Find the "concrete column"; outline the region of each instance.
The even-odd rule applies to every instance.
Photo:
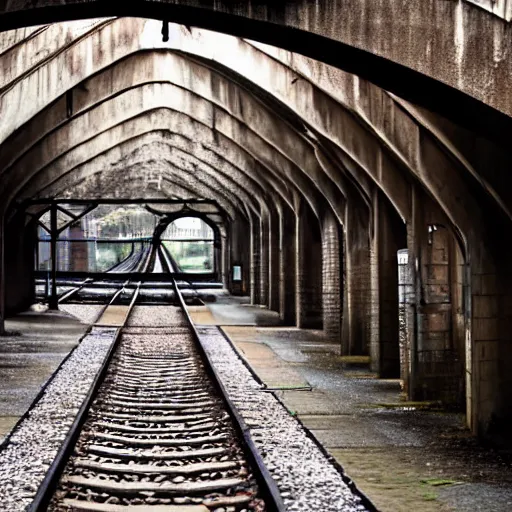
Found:
[[[425,194],[416,188],[413,194],[413,215],[411,227],[408,233],[409,257],[409,271],[414,277],[415,289],[413,306],[408,316],[408,325],[410,349],[409,397],[414,400],[439,400],[453,407],[464,407],[465,370],[464,343],[460,338],[464,332],[463,328],[454,328],[454,319],[457,323],[461,317],[457,310],[460,305],[458,296],[462,294],[462,273],[457,268],[457,242],[448,221],[438,206]]]
[[[261,253],[260,240],[260,219],[252,215],[250,221],[250,288],[251,304],[260,304],[261,300],[260,289],[261,291],[260,274],[260,257]]]
[[[346,235],[345,258],[346,266],[345,270],[346,274],[345,300],[346,308],[343,315],[342,338],[342,352],[347,355],[367,355],[369,351],[372,315],[371,306],[371,285],[370,220],[368,208],[364,205],[359,204],[354,201],[347,201],[345,231]]]
[[[227,226],[227,234],[225,238],[221,237],[222,266],[221,273],[221,281],[223,284],[224,288],[228,289],[230,280],[229,278],[230,274],[231,262],[231,247],[228,241],[231,238],[230,233],[231,230],[229,226]]]
[[[371,344],[370,348],[371,362],[371,369],[384,378],[396,378],[400,376],[399,323],[398,284],[398,266],[397,251],[406,247],[406,227],[392,206],[377,188],[373,195],[372,281],[372,310],[373,314]]]
[[[305,201],[301,201],[296,220],[296,244],[297,248],[296,271],[296,316],[297,326],[301,328],[322,328],[322,256],[321,235],[319,222]]]
[[[270,236],[270,220],[269,211],[264,212],[260,220],[260,299],[260,305],[269,306],[269,270],[270,242],[269,244]]]
[[[222,282],[223,280],[223,252],[224,248],[220,234],[218,237],[215,237],[214,244],[214,268],[218,279]]]
[[[423,301],[422,294],[422,276],[420,271],[421,265],[421,251],[424,223],[422,193],[418,186],[412,187],[411,208],[412,216],[411,221],[407,228],[407,239],[408,257],[407,270],[413,290],[407,299],[405,315],[406,343],[406,358],[408,362],[409,370],[404,376],[404,382],[409,399],[416,400],[419,396],[420,385],[418,377],[418,352],[421,348],[422,343],[419,322],[419,307]]]
[[[274,311],[280,312],[280,251],[279,247],[280,239],[280,215],[279,210],[272,210],[271,214],[269,217],[269,298],[269,308]]]
[[[280,246],[280,319],[287,325],[296,325],[295,293],[296,279],[296,218],[294,212],[286,206],[284,206],[280,216],[280,238],[279,242]]]
[[[4,279],[6,293],[5,300],[5,314],[13,314],[25,310],[35,302],[34,279],[34,254],[37,241],[37,228],[35,223],[31,223],[25,226],[24,212],[14,216],[6,227],[5,234],[6,251],[4,259]]]
[[[470,277],[466,293],[471,299],[465,304],[471,320],[466,324],[466,375],[468,423],[474,432],[493,444],[509,446],[512,440],[510,428],[512,421],[512,274],[511,266],[512,256],[512,240],[504,234],[510,229],[510,222],[495,216],[489,216],[489,230],[481,236],[470,240],[470,268],[466,267],[466,274]]]
[[[234,294],[234,289],[232,286],[232,281],[231,266],[236,264],[242,266],[242,282],[237,284],[236,289],[236,294],[240,294],[245,295],[249,293],[250,287],[250,247],[251,245],[250,238],[246,235],[251,232],[250,223],[244,218],[238,217],[231,223],[230,230],[229,243],[231,250],[231,255],[229,271],[230,292]]]
[[[341,335],[342,310],[341,265],[341,252],[339,238],[339,225],[332,211],[326,209],[322,224],[322,296],[323,328],[327,336],[340,341]]]
[[[51,238],[50,242],[51,246],[51,290],[49,300],[49,309],[54,310],[58,310],[58,306],[57,285],[56,281],[57,265],[57,241],[58,237],[57,226],[57,209],[55,204],[52,204],[50,212],[50,232]]]
[[[4,262],[5,250],[5,219],[3,215],[0,215],[0,335],[4,335],[5,333],[6,302],[5,261]]]

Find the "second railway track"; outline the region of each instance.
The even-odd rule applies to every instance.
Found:
[[[174,283],[176,306],[135,306],[120,334],[118,343],[79,432],[75,431],[72,450],[60,459],[60,467],[53,468],[53,477],[45,480],[31,510],[121,512],[128,511],[181,512],[257,512],[283,510],[283,506],[273,483],[258,462],[259,455],[247,441],[247,435],[215,379],[215,373],[202,355],[195,331],[185,310],[179,291]]]

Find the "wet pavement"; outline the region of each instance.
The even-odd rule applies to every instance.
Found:
[[[199,324],[206,325],[253,325],[276,326],[280,324],[279,314],[264,307],[250,305],[249,297],[235,297],[226,295],[224,291],[218,291],[212,294],[212,298],[214,297],[216,301],[207,303],[205,306],[193,306],[189,308],[193,321]]]
[[[74,348],[87,329],[87,325],[81,323],[75,318],[64,312],[29,311],[7,320],[6,325],[7,335],[0,338],[0,444],[20,417],[27,411],[40,390],[70,351]]]
[[[367,366],[350,364],[340,356],[339,345],[326,339],[321,331],[276,327],[276,318],[273,313],[224,299],[228,304],[207,305],[208,313],[202,313],[209,323],[219,325],[258,375],[275,393],[291,413],[297,416],[303,423],[344,468],[363,492],[384,512],[435,511],[473,512],[483,510],[493,512],[512,511],[512,472],[509,455],[480,446],[465,427],[463,415],[430,408],[430,404],[411,404],[403,401],[399,380],[380,380],[370,373]],[[272,327],[264,327],[267,321]]]

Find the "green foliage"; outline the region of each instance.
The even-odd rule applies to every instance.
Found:
[[[213,270],[213,243],[197,242],[192,241],[188,242],[180,242],[166,241],[163,242],[170,252],[173,257],[184,272],[208,272]]]

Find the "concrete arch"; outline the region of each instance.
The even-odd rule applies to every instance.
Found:
[[[129,73],[125,73],[123,74],[119,73],[119,76],[125,76],[123,77],[130,76],[132,75]],[[180,27],[175,27],[175,30],[181,31],[184,30]],[[373,151],[367,151],[366,154],[375,154],[375,152]],[[94,87],[90,87],[91,90],[95,91],[98,90]],[[322,117],[317,115],[316,117],[322,119],[320,118]],[[182,36],[183,39],[185,39],[185,36]],[[209,46],[207,45],[202,45],[205,46]],[[160,68],[158,69],[162,69],[164,68]],[[205,82],[209,83],[208,81]],[[77,107],[80,108],[80,106]],[[394,180],[395,182],[397,181],[395,180]],[[153,33],[155,32],[154,30]],[[197,82],[200,83],[202,82]]]
[[[187,162],[191,164],[187,166],[172,145],[168,145],[164,138],[150,132],[139,137],[131,138],[111,148],[107,148],[96,155],[92,155],[79,169],[72,168],[56,180],[44,184],[44,188],[40,188],[44,182],[38,185],[41,197],[50,197],[71,186],[78,181],[106,170],[122,172],[123,167],[128,172],[133,168],[138,169],[141,176],[150,175],[150,181],[154,181],[159,175],[178,178],[187,176],[194,179],[197,183],[212,187],[212,193],[217,197],[224,197],[224,202],[230,205],[226,210],[232,219],[236,211],[244,213],[246,205],[256,213],[260,210],[260,205],[252,201],[245,191],[231,183],[227,183],[220,173],[214,172],[204,163],[191,157]],[[199,172],[195,172],[194,164]],[[197,190],[191,189],[197,194]],[[114,182],[113,188],[117,187]]]
[[[157,131],[168,132],[177,147],[197,155],[208,163],[211,152],[206,145],[208,140],[215,145],[210,130],[199,123],[194,123],[186,116],[164,110],[158,110],[145,113],[145,126],[141,125],[138,117],[133,118],[120,125],[116,125],[108,131],[93,138],[92,142],[84,147],[92,147],[95,153],[102,152],[104,147],[113,149],[120,142],[148,133]],[[46,166],[50,165],[45,173],[54,176],[44,180],[58,179],[62,172],[68,172],[67,170],[87,163],[89,159],[83,148],[79,147],[62,155],[48,156],[50,160],[46,162],[40,162],[38,169],[44,170]],[[251,161],[240,160],[245,167],[231,164],[229,156],[236,151],[244,151],[235,144],[226,139],[230,152],[226,154],[226,159],[218,159],[219,163],[230,168],[235,173],[251,178],[251,167],[246,166]],[[187,122],[189,137],[183,137],[183,132],[179,135],[172,131],[171,123],[167,121],[174,117],[174,124],[181,126]],[[36,193],[39,186],[36,180],[22,196],[29,197]],[[269,186],[264,179],[259,186],[261,191],[263,186]],[[54,166],[58,166],[64,170],[56,172]],[[204,142],[192,142],[193,137]],[[216,165],[215,160],[209,164]],[[251,179],[250,183],[256,181]],[[72,157],[76,153],[76,158]]]
[[[301,181],[299,169],[282,154],[270,154],[272,147],[266,142],[253,137],[252,132],[248,132],[246,128],[236,122],[239,127],[235,131],[234,126],[228,126],[228,118],[217,112],[215,124],[218,132],[224,133],[229,137],[235,137],[237,144],[250,149],[250,154],[262,161],[263,156],[266,168],[279,169],[279,173],[283,172],[290,184]],[[124,95],[116,96],[112,99],[112,103],[106,106],[106,112],[113,113],[113,117],[120,117],[128,116],[131,110],[132,114],[136,116],[138,102],[144,94],[137,90],[130,90]],[[200,123],[207,126],[213,127],[214,122],[211,116],[216,110],[212,111],[207,103],[199,104],[199,100],[192,104],[184,102],[185,106]],[[160,105],[175,104],[176,108],[183,108],[183,103],[176,97],[169,103],[169,96],[161,93],[152,103],[145,105],[146,109],[156,108]],[[91,133],[96,133],[99,129],[94,124],[94,120],[89,121],[89,117],[80,117],[76,121],[80,120],[82,125],[80,129],[74,128],[83,140],[87,129]],[[44,152],[43,147],[51,146],[48,141],[45,141],[46,146],[39,144],[33,150],[39,153]],[[68,144],[66,136],[60,140],[64,143],[60,151],[64,151]],[[187,98],[187,94],[180,89],[173,89],[177,93],[183,93],[182,97]],[[153,87],[147,86],[145,91],[154,92]],[[41,156],[37,157],[33,156],[34,161],[41,161]],[[15,176],[14,168],[10,168],[10,175]],[[59,140],[56,132],[51,135],[54,139]],[[130,109],[129,104],[136,104],[135,109]],[[310,185],[303,185],[303,190],[308,190]],[[17,161],[16,166],[22,165],[22,160]],[[111,119],[107,122],[113,125],[115,121]],[[53,153],[60,148],[53,148]],[[196,133],[189,138],[197,137]],[[303,180],[308,178],[305,173]],[[28,159],[28,153],[23,159]],[[215,139],[215,135],[209,139]],[[162,88],[158,85],[157,90]],[[115,110],[112,105],[117,106]],[[295,178],[298,174],[299,178]]]
[[[194,25],[266,42],[331,63],[361,76],[419,104],[436,107],[448,117],[471,121],[478,118],[501,119],[501,128],[510,121],[507,117],[499,115],[494,109],[510,114],[508,107],[511,103],[506,88],[501,92],[498,77],[511,73],[510,47],[507,43],[508,26],[505,21],[468,3],[414,0],[405,4],[397,0],[386,0],[377,4],[361,1],[299,0],[284,3],[247,1],[234,4],[224,1],[198,4],[196,0],[164,0],[160,2],[142,0],[134,4],[116,6],[104,1],[68,0],[64,3],[53,0],[39,0],[35,2],[14,2],[6,4],[0,13],[0,28],[10,28],[62,20],[115,15],[142,16],[171,20],[188,25]],[[486,89],[479,83],[483,67],[492,79]],[[492,50],[499,53],[498,65],[488,59]],[[472,45],[475,33],[484,38],[481,45]],[[472,98],[484,100],[491,97],[491,109]],[[434,57],[443,54],[445,64],[440,67]],[[458,29],[461,25],[475,27],[473,31]],[[485,128],[492,132],[492,124],[485,122]],[[402,41],[410,42],[405,52]],[[412,87],[403,84],[406,80]]]
[[[315,121],[315,123],[318,127],[318,121],[325,118],[327,119],[331,117],[327,115],[323,116],[319,114],[325,114],[330,109],[320,112],[315,112],[315,109],[307,109],[307,107],[306,111],[309,115],[308,121],[311,122]],[[174,27],[174,30],[179,32],[180,36],[185,42],[178,42],[177,46],[182,47],[187,45],[187,37],[191,38],[187,35],[183,35],[183,29],[180,27]],[[378,155],[378,151],[381,151],[378,148],[376,152],[375,150],[369,151],[365,151],[363,155]],[[347,133],[355,129],[359,128],[357,124],[352,123],[353,126],[347,127]],[[118,73],[118,76],[130,77],[133,74],[129,73]],[[332,123],[327,129],[327,133],[329,133],[329,127],[332,133],[333,128],[336,127],[336,123]],[[342,136],[337,138],[334,134],[334,137],[338,144],[340,144],[340,140],[344,137]],[[375,161],[370,164],[370,168],[375,169],[377,166]],[[200,35],[204,38],[209,36],[211,39],[212,35],[202,33],[204,34]],[[396,177],[396,173],[392,180],[395,184],[395,189],[397,180]],[[201,48],[211,46],[207,44],[201,43]],[[198,83],[211,83],[207,80],[205,81],[195,81]],[[307,94],[298,95],[299,98],[303,96],[307,99]],[[153,68],[164,69],[164,67],[160,67],[153,65]],[[252,75],[253,79],[256,79],[257,75],[253,72]],[[77,104],[77,108],[80,109],[81,107],[78,100]],[[320,104],[320,101],[315,101],[313,98],[313,103]],[[98,90],[94,87],[90,87],[91,90],[95,91]],[[275,76],[280,76],[282,73],[274,73]],[[263,62],[261,59],[257,62],[261,65]],[[206,42],[211,43],[212,42],[210,38]],[[281,98],[284,98],[286,96],[283,94],[281,94]],[[357,139],[353,136],[347,139]],[[389,172],[389,168],[388,167],[386,174],[387,176]],[[192,42],[189,46],[194,45],[192,44],[196,41],[192,41]],[[158,42],[152,41],[152,45]],[[329,98],[324,97],[323,99],[324,101]],[[309,103],[304,101],[303,105],[307,104]],[[248,47],[248,44],[244,44],[245,47]],[[301,93],[305,93],[304,92],[302,87]],[[384,159],[384,161],[389,161],[389,159]],[[360,141],[361,133],[358,138]],[[269,75],[268,71],[265,76]],[[294,107],[297,108],[297,106],[295,103]],[[304,106],[301,111],[305,110]],[[174,69],[182,69],[178,67]],[[230,39],[229,40],[230,42],[234,42]],[[300,81],[301,84],[304,81]],[[310,117],[313,115],[313,118]],[[347,118],[350,119],[350,116]],[[375,171],[373,174],[375,175]],[[197,41],[196,44],[197,47]],[[190,76],[189,79],[190,82]],[[286,81],[287,84],[287,78]],[[402,212],[403,215],[403,209]]]
[[[214,166],[215,172],[211,170],[212,166],[203,156],[204,152],[196,151],[185,152],[184,146],[172,140],[180,139],[165,131],[159,132],[151,131],[126,141],[124,144],[136,143],[141,145],[158,144],[163,145],[163,152],[158,154],[158,159],[163,159],[166,155],[165,151],[172,151],[183,154],[182,158],[190,162],[190,165],[197,165],[213,176],[218,174],[230,183],[226,190],[238,189],[240,184],[244,185],[240,190],[241,197],[245,199],[245,204],[254,208],[253,201],[257,201],[259,206],[266,200],[269,193],[253,180],[240,173],[233,178],[223,169],[231,167],[226,159],[218,166]],[[30,183],[31,189],[27,189],[24,193],[29,198],[32,194],[31,190],[39,190],[38,196],[54,196],[54,190],[72,187],[71,183],[83,180],[94,173],[103,172],[102,168],[95,163],[96,158],[94,157],[85,163],[70,169],[50,183],[45,184],[41,175]],[[106,159],[107,152],[113,152],[114,148],[101,153],[98,158],[102,158],[107,163],[99,164],[107,169],[112,165]],[[250,189],[257,191],[253,198],[245,196]],[[108,188],[103,190],[104,193],[108,192]],[[115,189],[119,188],[116,183]]]
[[[387,181],[393,182],[394,189],[396,190],[397,176],[396,171],[391,178],[389,174],[391,170],[390,164],[391,160],[383,156],[378,157],[381,150],[378,143],[376,143],[376,148],[364,151],[359,150],[355,150],[357,154],[357,157],[361,158],[361,154],[365,159],[369,155],[374,155],[378,156],[372,160],[374,161],[366,165],[359,161],[359,165],[363,165],[369,174],[371,172],[374,177],[378,174],[386,176],[389,180]],[[354,140],[361,141],[363,137],[366,137],[367,142],[363,144],[359,144],[359,147],[363,147],[367,148],[372,138],[364,134],[364,129],[361,133],[360,126],[352,121],[346,128],[346,133],[350,133],[351,131],[358,130],[358,134],[356,138],[353,134],[350,138],[341,134],[337,136],[336,133],[336,126],[342,126],[344,123],[335,123],[331,122],[329,126],[324,126],[324,132],[329,133],[329,136],[335,140],[338,145],[343,143],[340,141],[347,140],[352,141]],[[326,119],[330,119],[331,116],[327,115],[320,115],[328,113],[329,109],[328,108],[321,112],[315,112],[315,109],[308,109],[303,106],[301,112],[304,111],[309,114],[308,122],[314,122],[315,126],[319,126],[319,120]],[[376,171],[379,164],[378,159],[382,162],[387,162],[386,173]],[[398,153],[397,156],[404,162],[410,152],[408,148],[405,148],[406,152]],[[307,98],[308,94],[304,94],[304,87],[301,86],[301,94],[296,96]],[[344,147],[345,151],[349,151],[352,155],[352,158],[355,158],[354,153],[354,149]],[[415,162],[418,157],[409,158],[409,162]],[[309,103],[315,103],[320,104],[320,101],[315,101],[313,97]],[[353,119],[351,115],[345,116],[345,120],[349,120]],[[388,138],[385,142],[388,146],[392,145]],[[407,195],[404,195],[402,200],[408,202]],[[325,102],[329,98],[325,96],[321,99]],[[404,211],[402,207],[401,212],[402,216],[404,216]],[[458,187],[459,189],[461,187],[461,183],[459,180]],[[203,38],[208,36],[208,34],[203,34]],[[304,81],[300,79],[299,83],[302,84]],[[416,172],[416,176],[420,176],[420,173]],[[275,73],[276,76],[280,76],[280,73]],[[124,76],[132,76],[129,74],[124,74]],[[303,100],[303,105],[308,103]],[[292,105],[297,109],[297,104]],[[431,192],[435,194],[435,191],[431,189]],[[445,212],[450,210],[445,208]],[[262,63],[261,58],[258,62]],[[246,48],[248,45],[244,43]],[[269,75],[268,71],[265,75]],[[253,72],[252,76],[256,76]],[[280,97],[284,97],[283,93]],[[387,192],[389,194],[389,186]],[[175,29],[179,31],[179,28]],[[183,36],[184,39],[187,36]],[[242,46],[241,42],[239,46]],[[209,83],[211,82],[207,81],[205,82]],[[91,89],[95,90],[97,89],[93,88]],[[417,149],[415,153],[418,153]],[[292,102],[293,100],[293,94],[292,97]],[[396,205],[396,200],[394,202]]]

